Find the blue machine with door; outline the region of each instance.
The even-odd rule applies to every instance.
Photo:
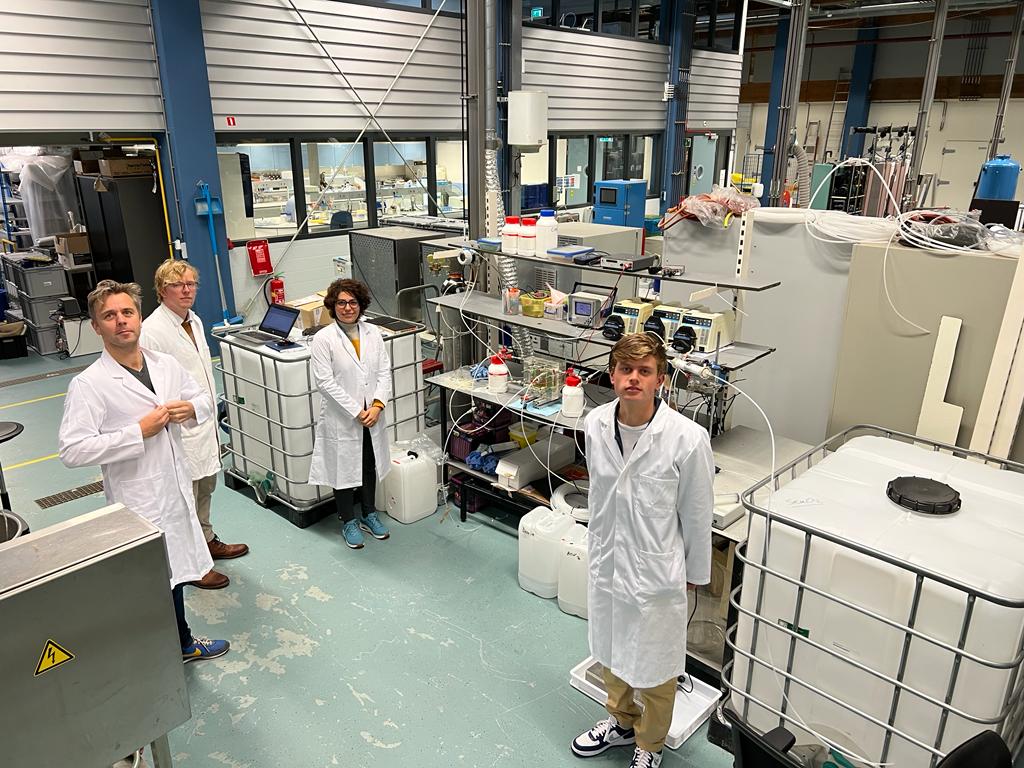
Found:
[[[600,181],[595,183],[593,218],[593,223],[642,228],[644,223],[647,187],[647,181],[642,180],[622,180]]]

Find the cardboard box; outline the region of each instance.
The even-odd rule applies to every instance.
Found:
[[[303,329],[326,326],[332,322],[332,318],[323,304],[323,299],[326,295],[326,290],[298,299],[285,302],[286,305],[300,310],[299,321]]]
[[[147,157],[104,157],[99,160],[99,173],[104,176],[118,176],[149,175],[153,173],[153,161]]]
[[[54,236],[56,240],[56,250],[59,255],[84,254],[90,253],[90,245],[87,233],[59,233]]]
[[[104,155],[103,150],[79,150],[77,149],[73,151],[73,160],[76,173],[81,174],[97,174],[100,172],[99,165],[99,161]]]

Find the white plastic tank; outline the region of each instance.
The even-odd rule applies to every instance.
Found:
[[[588,530],[585,526],[576,524],[561,539],[561,555],[559,563],[557,600],[560,611],[586,619],[588,615]]]
[[[791,520],[951,579],[960,589],[925,578],[916,610],[915,629],[927,636],[957,647],[968,603],[967,589],[982,591],[1008,601],[1024,602],[1024,475],[880,436],[861,436],[851,440],[775,492],[771,508],[776,520]],[[916,575],[912,572],[813,535],[803,583],[905,625],[913,612]],[[795,631],[815,643],[894,679],[898,676],[907,633],[805,589]],[[879,761],[886,731],[794,681],[783,704],[784,677],[756,663],[749,678],[750,695],[766,705],[799,717],[801,722],[865,759]],[[884,723],[889,721],[896,687],[804,642],[796,642],[791,674]],[[978,598],[973,604],[964,649],[986,660],[1012,665],[1024,638],[1024,611]],[[964,657],[957,670],[950,705],[978,718],[998,718],[1017,670],[995,669]],[[796,618],[797,590],[791,583],[765,575],[755,656],[785,670],[790,652],[790,637],[775,628]],[[910,640],[903,678],[905,684],[941,702],[946,700],[956,655],[919,636]],[[937,480],[960,492],[961,509],[943,516],[912,511],[889,499],[886,490],[890,480],[908,476]],[[936,744],[942,708],[904,690],[900,696],[892,725],[923,743]],[[766,566],[799,580],[805,539],[802,531],[773,521]],[[895,766],[928,766],[931,753],[896,735],[884,761]],[[945,753],[986,727],[950,713],[939,748]],[[764,515],[752,514],[747,556],[756,565],[764,560]],[[745,610],[756,611],[760,569],[746,566],[740,601]],[[778,715],[752,702],[745,718],[763,732],[779,725]],[[737,631],[737,648],[749,653],[753,643],[753,620],[741,613]],[[750,661],[738,652],[732,682],[741,692],[747,688]],[[787,722],[800,744],[819,743],[809,731]],[[743,716],[744,698],[733,691],[732,708]]]
[[[518,576],[520,587],[543,598],[555,598],[558,594],[560,557],[562,548],[562,537],[572,529],[575,523],[572,517],[545,507],[538,507],[522,517],[519,524],[519,565]]]
[[[435,512],[437,507],[437,470],[435,462],[431,458],[407,452],[403,455],[392,455],[390,471],[384,479],[383,485],[385,508],[389,516],[400,523],[410,524],[429,516]]]
[[[523,152],[536,152],[547,142],[548,124],[548,96],[546,92],[538,91],[512,90],[508,95],[508,143]]]

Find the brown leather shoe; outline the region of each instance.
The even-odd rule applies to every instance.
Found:
[[[244,544],[226,544],[222,542],[215,536],[208,544],[210,554],[213,559],[232,559],[246,555],[249,551],[248,545]]]
[[[230,583],[229,577],[212,569],[199,581],[188,582],[190,585],[201,589],[215,590],[227,587]]]

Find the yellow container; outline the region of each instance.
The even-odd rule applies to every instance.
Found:
[[[520,299],[522,315],[530,317],[539,318],[544,317],[544,305],[550,298],[550,294],[543,291],[536,291],[532,293],[523,293]]]
[[[530,444],[537,442],[537,428],[528,424],[524,426],[520,424],[510,427],[509,432],[510,438],[517,444],[520,449],[526,448]]]

